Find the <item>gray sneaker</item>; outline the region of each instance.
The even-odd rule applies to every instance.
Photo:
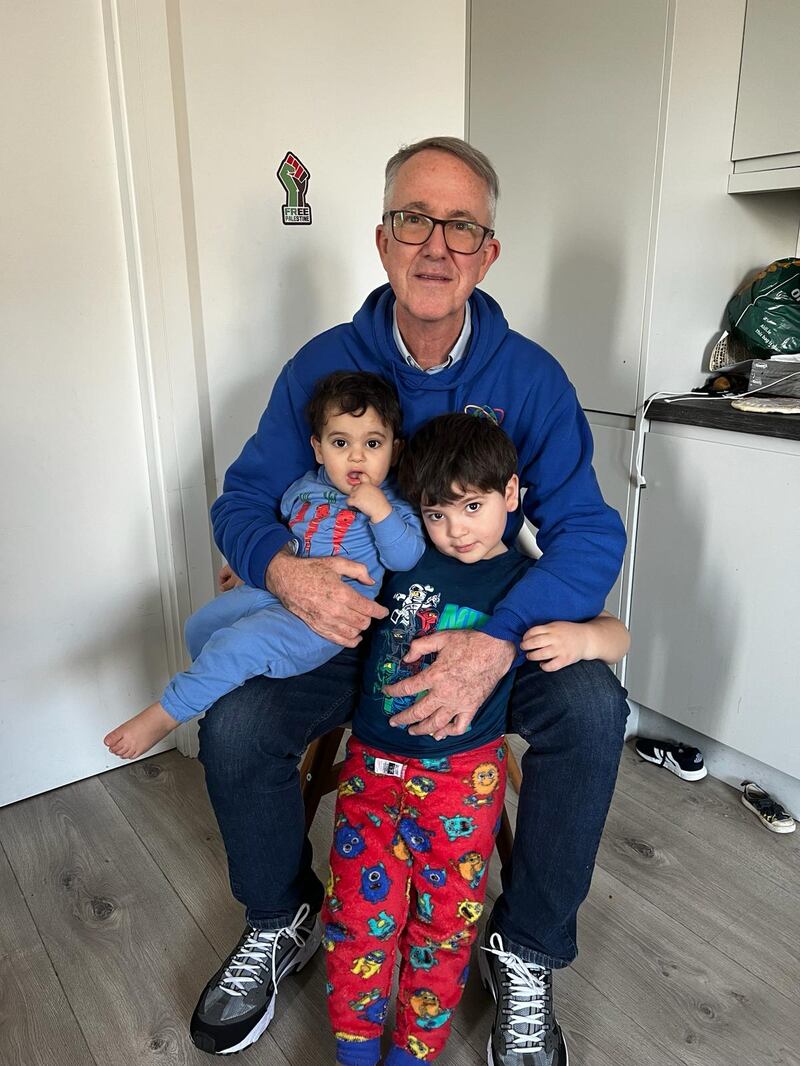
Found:
[[[568,1066],[569,1058],[565,1040],[553,1013],[552,970],[525,961],[505,950],[501,935],[487,927],[479,955],[479,965],[482,983],[493,994],[497,1007],[487,1051],[488,1066]]]
[[[234,950],[203,991],[191,1019],[190,1032],[193,1043],[203,1051],[215,1054],[228,1054],[240,1051],[256,1041],[266,1029],[273,1017],[279,981],[287,974],[301,970],[318,948],[321,941],[321,930],[315,914],[311,916],[308,904],[302,904],[291,925],[275,930],[259,930],[248,926]]]

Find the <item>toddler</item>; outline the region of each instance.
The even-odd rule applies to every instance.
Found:
[[[400,450],[401,411],[395,388],[382,378],[369,372],[339,372],[328,375],[317,383],[306,413],[312,433],[311,442],[319,466],[291,484],[281,500],[281,514],[293,534],[296,553],[305,556],[343,556],[366,565],[374,585],[356,585],[360,594],[376,598],[385,569],[405,572],[417,562],[424,550],[424,539],[417,513],[401,499],[387,478]],[[160,700],[109,733],[103,740],[113,754],[123,758],[139,757],[181,723],[203,713],[224,695],[256,675],[283,677],[309,672],[339,653],[342,647],[318,635],[268,591],[240,584],[201,608],[187,622],[185,633],[192,666],[171,680]]]
[[[508,517],[518,506],[517,454],[508,436],[490,420],[454,413],[433,419],[412,438],[399,464],[401,492],[419,507],[432,545],[409,572],[389,575],[379,598],[391,614],[373,627],[361,695],[338,788],[330,872],[322,914],[328,974],[328,1004],[339,1066],[373,1066],[377,1063],[396,954],[401,955],[395,1029],[387,1066],[435,1060],[445,1047],[452,1015],[467,980],[470,949],[483,908],[488,864],[502,815],[506,778],[504,730],[513,670],[502,680],[477,712],[467,733],[439,740],[388,725],[392,716],[420,697],[389,698],[383,688],[426,667],[433,656],[405,660],[413,639],[436,630],[479,628],[533,561],[503,543]],[[606,614],[584,624],[558,622],[529,629],[520,646],[545,669],[559,668],[586,656],[614,662],[627,651],[627,632],[619,621]]]

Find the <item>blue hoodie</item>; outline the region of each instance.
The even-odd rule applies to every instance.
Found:
[[[335,370],[373,371],[393,380],[400,396],[406,437],[436,414],[491,407],[518,450],[520,483],[526,490],[522,510],[537,529],[537,543],[544,555],[497,606],[483,632],[517,643],[527,627],[556,620],[582,621],[598,615],[619,570],[627,541],[619,515],[604,503],[591,464],[593,449],[591,433],[572,386],[559,364],[540,346],[509,329],[498,303],[477,288],[471,296],[472,331],[467,355],[446,370],[431,376],[403,361],[392,334],[393,292],[388,284],[372,292],[351,323],[342,324],[312,339],[283,367],[256,432],[226,474],[222,494],[210,510],[216,543],[235,572],[254,588],[264,587],[265,571],[273,556],[292,536],[280,519],[280,499],[289,484],[315,465],[305,410],[316,380]],[[509,523],[506,540],[514,540],[522,519]]]

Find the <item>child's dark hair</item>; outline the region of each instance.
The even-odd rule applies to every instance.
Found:
[[[517,471],[518,460],[516,450],[510,438],[491,419],[465,414],[454,413],[436,417],[422,426],[406,445],[400,459],[398,474],[399,486],[404,497],[415,506],[452,503],[470,489],[504,492],[508,481]]]
[[[395,437],[400,435],[402,424],[402,415],[397,392],[393,385],[379,375],[368,372],[336,371],[318,380],[306,409],[306,417],[315,437],[320,438],[323,432],[326,420],[333,413],[353,414],[359,418],[370,407],[374,408],[381,419],[391,430]]]

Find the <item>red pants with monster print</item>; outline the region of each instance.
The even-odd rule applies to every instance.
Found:
[[[327,955],[329,1012],[336,1036],[340,1062],[347,1062],[347,1044],[357,1045],[381,1035],[397,949],[401,954],[395,1044],[417,1059],[434,1059],[446,1045],[451,1016],[465,985],[471,946],[483,907],[487,869],[503,810],[506,776],[504,739],[447,757],[416,759],[390,756],[369,748],[353,737],[348,743],[347,756],[339,782],[330,873],[323,912]]]

